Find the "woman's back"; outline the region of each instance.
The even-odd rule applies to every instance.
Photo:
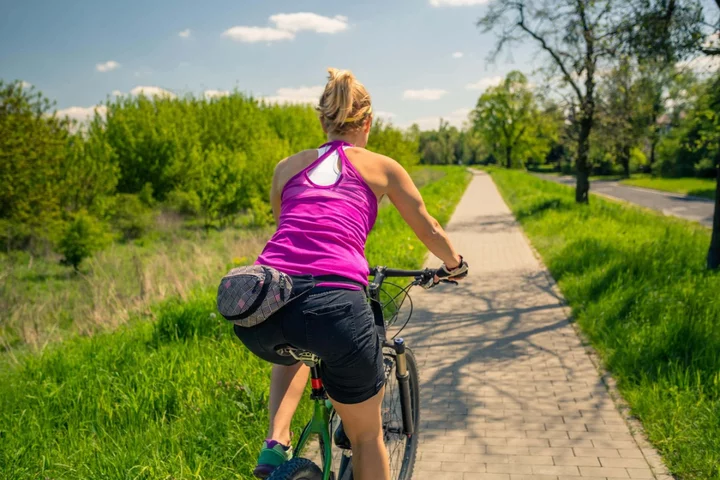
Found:
[[[362,284],[367,284],[368,266],[364,253],[367,236],[374,225],[377,213],[377,197],[361,175],[347,158],[343,148],[350,145],[341,141],[325,144],[324,154],[302,169],[308,152],[301,152],[300,158],[288,158],[285,178],[297,170],[280,188],[281,206],[277,230],[258,259],[257,263],[273,267],[290,275],[302,275],[309,274],[315,276],[334,275],[341,276]],[[313,182],[313,171],[325,161],[336,154],[339,159],[339,173],[335,182],[329,185],[319,185]]]

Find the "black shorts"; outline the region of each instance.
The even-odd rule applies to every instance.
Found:
[[[385,383],[385,378],[381,340],[375,325],[371,308],[363,291],[323,287],[316,287],[308,293],[288,304],[261,324],[248,328],[235,325],[233,330],[247,348],[262,359],[275,364],[290,365],[297,363],[294,358],[277,354],[276,347],[287,345],[314,353],[322,360],[320,364],[321,378],[330,397],[340,403],[353,404],[362,402],[376,395]]]

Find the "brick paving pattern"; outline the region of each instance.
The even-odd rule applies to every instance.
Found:
[[[514,480],[627,479],[672,478],[665,475],[654,476],[649,461],[656,465],[659,457],[652,449],[634,439],[568,319],[569,312],[553,288],[552,278],[535,257],[515,220],[489,176],[477,171],[447,228],[454,243],[471,265],[471,277],[458,286],[441,286],[429,292],[414,291],[415,315],[402,334],[418,357],[421,381],[421,437],[414,479]],[[439,260],[431,258],[428,265],[439,266]]]

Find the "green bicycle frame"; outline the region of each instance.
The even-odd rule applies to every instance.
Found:
[[[315,364],[310,366],[312,390],[311,399],[315,402],[313,415],[310,421],[303,430],[294,451],[294,455],[300,455],[311,436],[316,435],[320,438],[323,458],[323,480],[330,480],[332,465],[332,440],[330,430],[330,417],[334,410],[326,395],[325,390],[320,379],[318,366]],[[337,478],[341,478],[341,471]]]

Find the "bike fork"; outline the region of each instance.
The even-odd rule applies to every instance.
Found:
[[[399,338],[394,340],[393,347],[396,353],[396,377],[398,382],[402,411],[403,433],[408,436],[413,435],[414,429],[411,400],[409,382],[409,375],[407,367],[406,352],[405,344],[403,339]]]

